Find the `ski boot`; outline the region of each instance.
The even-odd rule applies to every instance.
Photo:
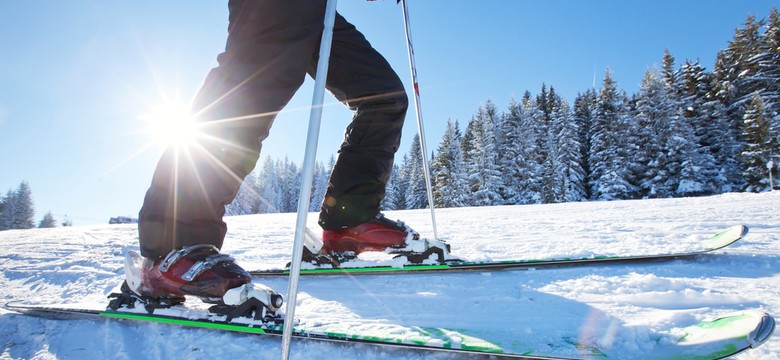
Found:
[[[410,263],[418,264],[428,259],[435,253],[437,262],[441,263],[458,260],[451,257],[449,244],[439,240],[420,239],[420,234],[401,221],[393,221],[386,218],[382,213],[378,213],[375,217],[363,223],[353,227],[335,230],[323,230],[321,253],[327,254],[334,259],[341,262],[356,258],[360,253],[368,251],[381,251],[399,256],[405,256]]]
[[[236,264],[232,257],[219,253],[218,249],[212,245],[194,245],[171,251],[166,257],[155,260],[147,259],[132,251],[128,252],[125,259],[126,280],[120,294],[113,294],[109,307],[115,310],[122,306],[133,307],[136,301],[140,301],[150,313],[159,308],[166,308],[183,303],[186,295],[195,296],[207,303],[216,304],[212,311],[227,316],[229,320],[237,316],[253,316],[257,319],[262,318],[273,317],[282,304],[282,297],[271,289],[262,285],[252,283],[252,278],[246,271]]]

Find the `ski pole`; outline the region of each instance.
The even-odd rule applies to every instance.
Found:
[[[327,0],[324,18],[324,24],[319,53],[307,138],[302,174],[302,182],[298,203],[296,228],[294,240],[292,260],[290,267],[288,294],[283,332],[281,359],[285,360],[289,358],[298,288],[302,258],[307,216],[309,207],[316,155],[322,115],[322,111],[335,20],[337,0]]]
[[[428,201],[431,214],[433,234],[434,239],[438,239],[432,189],[425,137],[420,101],[420,97],[418,81],[412,41],[407,2],[406,0],[402,0],[403,15],[409,60],[414,92],[414,99],[422,156],[422,160],[423,170],[426,187]]]

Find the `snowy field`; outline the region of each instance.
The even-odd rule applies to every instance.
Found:
[[[517,271],[301,278],[296,316],[305,322],[335,318],[470,330],[469,334],[500,342],[521,341],[542,346],[551,338],[589,339],[627,354],[648,349],[647,339],[653,332],[696,323],[711,316],[744,309],[760,309],[780,318],[780,192],[757,194],[734,194],[697,198],[450,209],[437,210],[438,234],[452,245],[453,253],[469,260],[490,260],[572,256],[639,254],[688,249],[699,240],[735,224],[750,226],[749,236],[728,249],[689,260]],[[0,359],[152,359],[175,358],[198,359],[278,359],[280,339],[155,324],[97,320],[61,321],[21,316],[0,309]],[[0,301],[78,301],[105,303],[105,297],[123,280],[122,254],[138,248],[135,225],[104,225],[80,227],[0,232]],[[271,214],[227,218],[229,229],[224,251],[234,256],[244,268],[253,270],[283,267],[291,252],[295,214]],[[309,340],[294,340],[291,356],[295,359],[480,359],[485,357],[320,342]],[[428,210],[389,212],[387,217],[400,218],[424,235],[432,234]],[[776,335],[761,347],[736,356],[740,359],[780,359],[780,336]],[[580,331],[582,325],[595,322],[609,323],[610,334],[590,334]],[[266,278],[261,281],[283,293],[287,290],[287,278]],[[309,227],[316,228],[316,214],[311,214]]]

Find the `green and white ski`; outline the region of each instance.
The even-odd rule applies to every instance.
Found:
[[[772,335],[776,321],[769,315],[759,310],[746,310],[720,316],[691,326],[679,327],[656,333],[649,337],[642,350],[629,353],[624,349],[614,349],[569,338],[556,338],[553,333],[541,349],[524,345],[523,334],[512,334],[513,341],[493,341],[466,330],[398,325],[381,320],[359,320],[299,322],[294,326],[294,337],[323,341],[357,343],[412,349],[480,354],[499,354],[505,357],[524,359],[599,359],[620,358],[645,359],[698,359],[702,360],[721,359],[761,345]],[[88,304],[40,305],[20,304],[6,304],[6,309],[22,314],[61,319],[100,318],[107,320],[120,320],[165,323],[174,326],[182,326],[252,334],[277,336],[282,334],[283,324],[256,321],[248,318],[237,318],[228,323],[224,317],[208,313],[205,309],[191,308],[181,305],[166,309],[157,309],[151,314],[140,308],[133,309],[105,310]],[[602,332],[607,329],[589,328],[583,330],[589,332]]]
[[[598,256],[511,260],[489,261],[469,261],[426,264],[411,264],[400,266],[379,265],[375,266],[352,266],[348,261],[340,267],[333,267],[328,265],[317,267],[308,266],[301,269],[301,275],[318,276],[347,274],[354,275],[369,275],[407,273],[459,271],[514,270],[537,268],[577,266],[616,263],[622,263],[669,260],[694,257],[712,252],[729,246],[741,239],[748,233],[748,227],[738,224],[701,241],[695,249],[683,252],[628,256]],[[250,274],[257,277],[266,276],[288,276],[290,271],[286,269],[250,270]]]

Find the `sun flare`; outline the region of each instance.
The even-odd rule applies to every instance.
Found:
[[[198,126],[191,113],[188,105],[177,103],[166,103],[151,109],[149,113],[140,116],[146,123],[146,130],[153,138],[156,143],[166,146],[174,146],[181,147],[191,145],[199,135]]]

